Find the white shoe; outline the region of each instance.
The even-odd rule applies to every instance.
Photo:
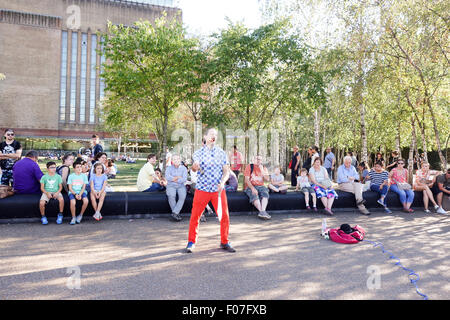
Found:
[[[258,217],[264,220],[270,220],[271,218],[271,216],[265,211],[261,211],[260,213],[259,211]]]
[[[100,220],[100,214],[97,210],[93,216],[94,219],[98,221]]]
[[[438,207],[438,209],[436,211],[437,213],[442,214],[447,214],[447,213],[442,207]]]
[[[432,212],[428,209],[425,209],[424,212],[428,214]]]
[[[76,219],[76,223],[80,224],[83,217],[81,214],[77,216]]]

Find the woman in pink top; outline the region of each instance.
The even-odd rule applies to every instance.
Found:
[[[428,162],[423,162],[420,169],[416,171],[416,177],[413,188],[416,191],[423,191],[423,201],[426,214],[431,212],[428,208],[429,200],[433,203],[435,210],[439,210],[439,206],[434,199],[432,191],[430,189],[433,185],[435,183],[436,175],[438,172],[434,170],[430,170],[430,166]],[[434,174],[434,177],[430,176]]]
[[[398,184],[404,183],[408,183],[408,171],[404,167],[405,163],[404,159],[398,159],[396,164],[398,165],[390,171],[389,176],[390,184],[390,189],[399,195],[399,199],[403,206],[403,211],[408,213],[412,213],[415,211],[410,208],[414,199],[414,194],[413,190],[409,189],[401,189]]]

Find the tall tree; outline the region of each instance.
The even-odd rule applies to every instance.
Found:
[[[229,124],[247,131],[252,128],[259,130],[278,126],[284,128],[278,119],[297,113],[304,113],[308,110],[313,110],[326,102],[323,75],[314,69],[314,60],[309,53],[307,48],[295,35],[289,34],[287,21],[278,21],[262,26],[252,31],[240,24],[229,24],[228,28],[216,35],[216,42],[213,46],[214,84],[217,89],[211,114],[223,116]]]
[[[444,86],[448,86],[450,61],[449,60],[449,36],[450,32],[448,14],[450,7],[450,3],[446,1],[409,0],[396,2],[384,1],[379,2],[388,10],[382,10],[382,20],[385,31],[382,40],[385,45],[385,52],[398,57],[404,65],[408,75],[407,79],[404,83],[406,92],[413,90],[419,92],[421,96],[420,103],[426,108],[428,115],[431,119],[435,142],[442,168],[446,169],[446,160],[443,154],[441,144],[441,134],[438,123],[438,118],[447,115],[447,124],[446,129],[448,133],[448,110],[444,110],[437,105],[436,95]]]
[[[104,52],[106,60],[103,76],[105,80],[107,91],[119,97],[127,97],[137,103],[139,107],[137,111],[153,118],[161,127],[161,149],[165,151],[167,145],[168,135],[169,118],[183,101],[190,101],[197,98],[201,93],[201,86],[204,81],[203,72],[204,61],[206,58],[203,51],[199,49],[199,44],[197,39],[185,37],[185,31],[180,22],[175,18],[168,22],[164,16],[155,20],[154,25],[147,21],[139,21],[132,27],[117,26],[109,22],[108,27],[108,32],[104,37]],[[165,152],[162,156],[165,170]]]

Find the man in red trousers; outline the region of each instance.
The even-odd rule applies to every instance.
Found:
[[[229,228],[229,215],[226,194],[224,186],[229,177],[229,164],[226,153],[214,144],[217,140],[218,133],[216,129],[210,128],[205,135],[206,143],[203,147],[195,152],[193,156],[193,160],[192,171],[198,171],[197,181],[189,227],[188,244],[186,248],[186,252],[193,253],[197,241],[199,221],[202,214],[207,204],[211,201],[220,219],[220,227],[221,241],[220,246],[224,251],[233,252],[237,251],[231,245],[228,240]]]

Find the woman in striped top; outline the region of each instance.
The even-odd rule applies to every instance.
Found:
[[[376,201],[382,205],[387,213],[392,213],[388,208],[386,203],[386,199],[385,199],[389,189],[389,175],[387,171],[383,169],[383,164],[381,161],[377,161],[375,164],[373,169],[367,175],[366,179],[371,181],[370,190],[371,190],[380,194],[380,198]]]
[[[401,184],[407,185],[408,181],[408,170],[404,168],[405,162],[403,159],[398,159],[397,163],[397,167],[393,168],[390,173],[390,189],[399,195],[399,199],[403,206],[403,211],[408,213],[412,213],[415,211],[410,208],[414,199],[414,193],[411,189],[407,188],[401,188]]]

